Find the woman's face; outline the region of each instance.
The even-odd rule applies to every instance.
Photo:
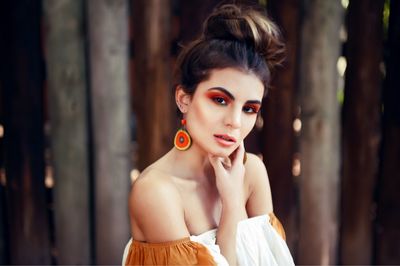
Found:
[[[217,156],[226,157],[230,155],[240,144],[249,133],[255,124],[257,116],[257,112],[260,110],[264,89],[262,82],[255,75],[246,73],[233,68],[226,68],[213,70],[210,75],[209,79],[199,83],[195,92],[191,98],[187,107],[186,117],[187,123],[187,129],[192,138],[193,144],[207,152]]]

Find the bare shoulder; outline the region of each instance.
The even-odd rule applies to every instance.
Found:
[[[245,164],[246,174],[246,178],[250,185],[255,185],[253,184],[262,181],[268,181],[268,176],[266,168],[262,160],[256,155],[251,153],[247,153],[247,160]]]
[[[245,166],[246,171],[245,176],[246,183],[248,184],[249,194],[246,207],[249,217],[255,216],[272,212],[273,208],[271,192],[270,186],[269,179],[266,168],[262,160],[256,155],[251,153],[247,153],[247,160]]]
[[[257,169],[254,169],[255,171],[260,170],[264,170],[265,172],[265,166],[263,162],[260,158],[260,157],[252,153],[247,152],[246,154],[247,156],[247,160],[245,164],[246,170],[250,170],[255,167]]]
[[[173,182],[171,177],[161,171],[154,169],[144,171],[133,184],[129,198],[129,210],[132,227],[132,232],[134,239],[149,242],[165,242],[180,239],[189,236],[189,234],[185,223],[183,207],[178,189]]]

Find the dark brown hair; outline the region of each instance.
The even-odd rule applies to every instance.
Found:
[[[178,57],[177,65],[175,75],[178,84],[182,86],[186,93],[193,94],[198,84],[208,78],[211,70],[231,67],[236,68],[247,73],[253,73],[263,82],[266,95],[271,76],[273,69],[283,61],[284,45],[281,40],[278,28],[263,12],[252,7],[244,6],[240,6],[233,4],[226,4],[216,8],[203,24],[203,31],[200,37],[192,42],[183,49]]]

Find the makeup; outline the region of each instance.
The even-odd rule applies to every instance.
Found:
[[[214,134],[214,138],[217,142],[218,143],[222,146],[226,147],[230,147],[236,143],[236,139],[235,138],[225,134]]]
[[[220,92],[216,91],[208,91],[206,95],[209,99],[216,103],[220,105],[226,105],[230,103],[231,101],[231,99],[224,94]]]
[[[208,90],[206,94],[207,97],[214,102],[220,105],[228,105],[230,102],[235,100],[235,98],[229,91],[224,88],[220,87],[213,87]],[[259,110],[261,106],[261,101],[255,100],[250,100],[245,102],[245,104],[243,108],[243,111],[248,114],[258,113]]]
[[[259,103],[256,103],[252,104],[246,104],[243,108],[243,109],[245,112],[250,114],[253,113],[257,114],[258,113],[260,108],[260,104]]]

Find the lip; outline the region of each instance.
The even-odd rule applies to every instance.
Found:
[[[228,147],[233,145],[237,142],[235,138],[226,134],[214,134],[214,137],[217,142],[223,146],[224,146]]]

